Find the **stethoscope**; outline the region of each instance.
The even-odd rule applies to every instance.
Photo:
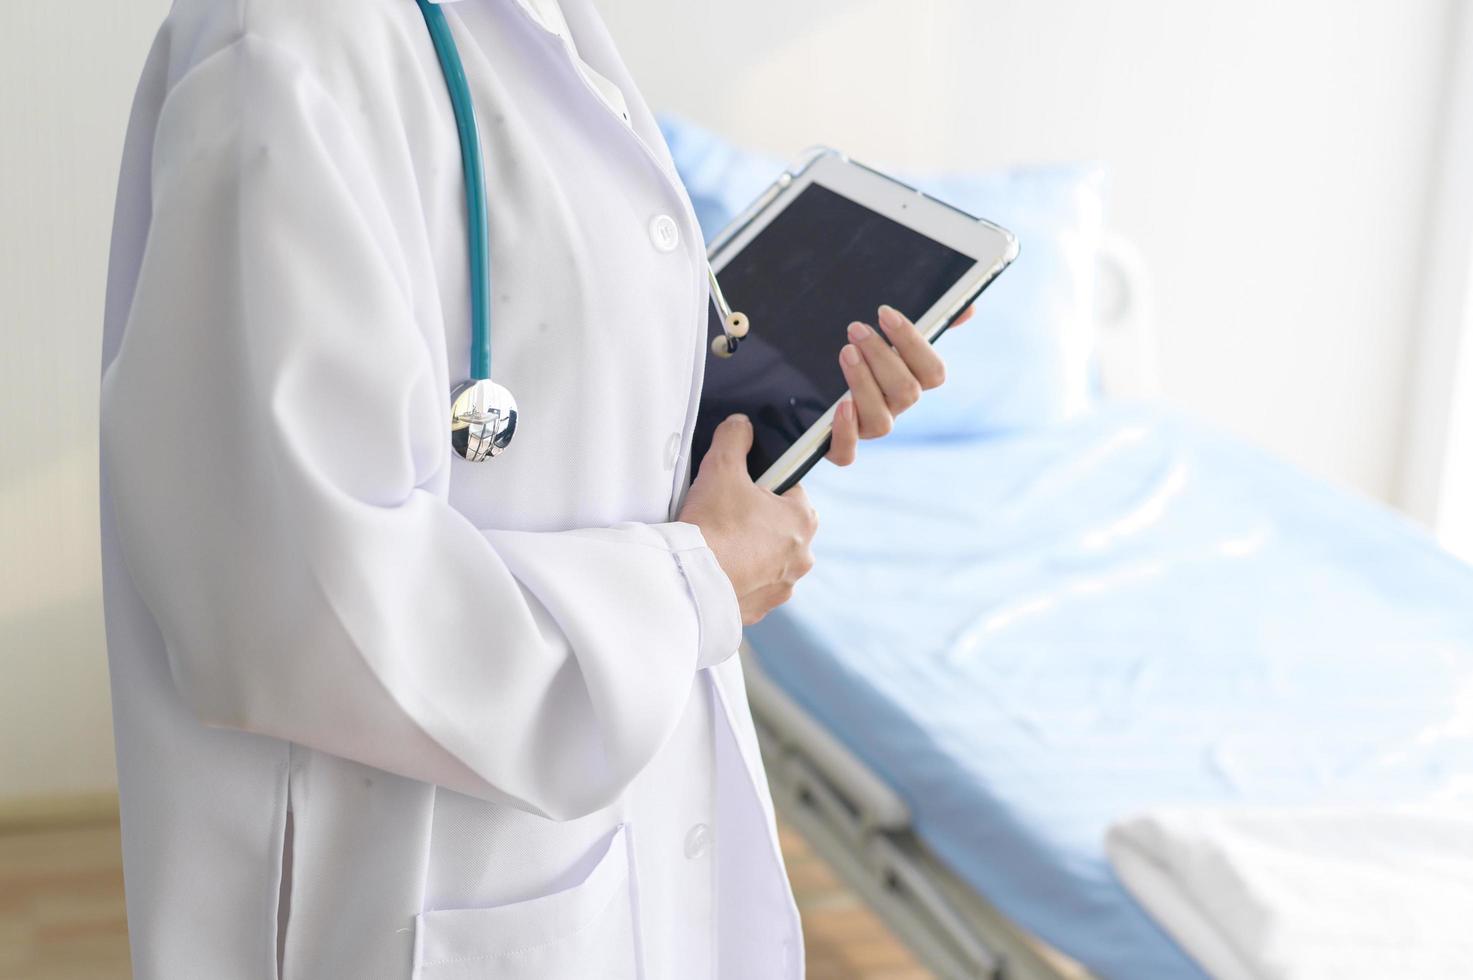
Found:
[[[459,137],[466,195],[471,298],[470,378],[453,386],[451,396],[451,437],[453,449],[466,459],[475,463],[500,454],[507,448],[516,430],[518,414],[517,403],[509,390],[491,379],[490,301],[491,293],[489,234],[484,165],[477,117],[462,62],[451,30],[442,10],[430,0],[417,0],[431,37],[448,89]],[[746,315],[732,310],[708,261],[707,270],[711,296],[721,317],[723,333],[712,340],[711,351],[719,357],[731,357],[750,328]]]

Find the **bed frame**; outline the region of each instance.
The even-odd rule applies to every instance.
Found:
[[[1021,930],[937,860],[912,831],[909,808],[883,781],[785,694],[764,672],[749,646],[743,645],[742,656],[749,697],[776,809],[855,892],[859,894],[931,970],[946,980],[1087,980],[1092,976],[1076,963]]]

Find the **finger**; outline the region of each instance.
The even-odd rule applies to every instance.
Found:
[[[838,466],[848,466],[854,462],[857,454],[857,444],[859,436],[857,418],[852,399],[847,396],[838,403],[835,413],[829,450],[826,457]]]
[[[723,468],[745,470],[747,457],[753,442],[753,432],[750,420],[744,415],[734,413],[717,426],[713,434],[711,444],[702,465],[702,470],[712,463]]]
[[[841,368],[849,385],[853,407],[855,411],[859,438],[865,439],[881,437],[889,433],[893,425],[893,415],[888,405],[884,394],[871,368],[855,344],[847,344],[840,352]]]
[[[893,307],[887,305],[879,307],[878,318],[880,326],[921,388],[928,390],[940,386],[945,380],[944,362],[932,344],[927,341],[910,320]]]
[[[960,326],[971,319],[975,312],[975,305],[969,305],[958,317],[954,319],[950,325],[952,327]]]
[[[862,353],[882,391],[891,413],[897,415],[912,405],[919,399],[921,392],[920,384],[898,352],[881,336],[867,325],[857,321],[850,324],[848,332],[849,339]],[[865,405],[861,404],[861,421],[863,421]]]

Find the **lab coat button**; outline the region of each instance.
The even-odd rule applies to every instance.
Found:
[[[709,826],[702,822],[693,826],[686,836],[684,850],[687,858],[693,860],[701,857],[710,850],[712,843],[712,834]]]
[[[682,433],[677,431],[671,434],[667,442],[665,449],[664,465],[666,470],[673,470],[679,458],[682,444]]]
[[[652,219],[649,226],[649,235],[656,248],[663,252],[672,252],[678,247],[680,238],[678,226],[673,218],[669,215],[661,214]]]

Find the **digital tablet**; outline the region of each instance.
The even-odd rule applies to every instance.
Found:
[[[747,467],[758,484],[780,493],[792,486],[827,452],[835,408],[848,389],[838,359],[850,321],[875,322],[878,306],[889,303],[910,318],[932,343],[1014,259],[1019,248],[1012,233],[959,210],[832,151],[822,151],[796,172],[785,173],[710,245],[711,262],[726,300],[749,318],[750,332],[730,358],[707,354],[704,387],[692,444],[693,478],[717,425],[732,413],[745,413],[753,422],[754,442]],[[723,332],[713,303],[708,326],[708,341]]]

